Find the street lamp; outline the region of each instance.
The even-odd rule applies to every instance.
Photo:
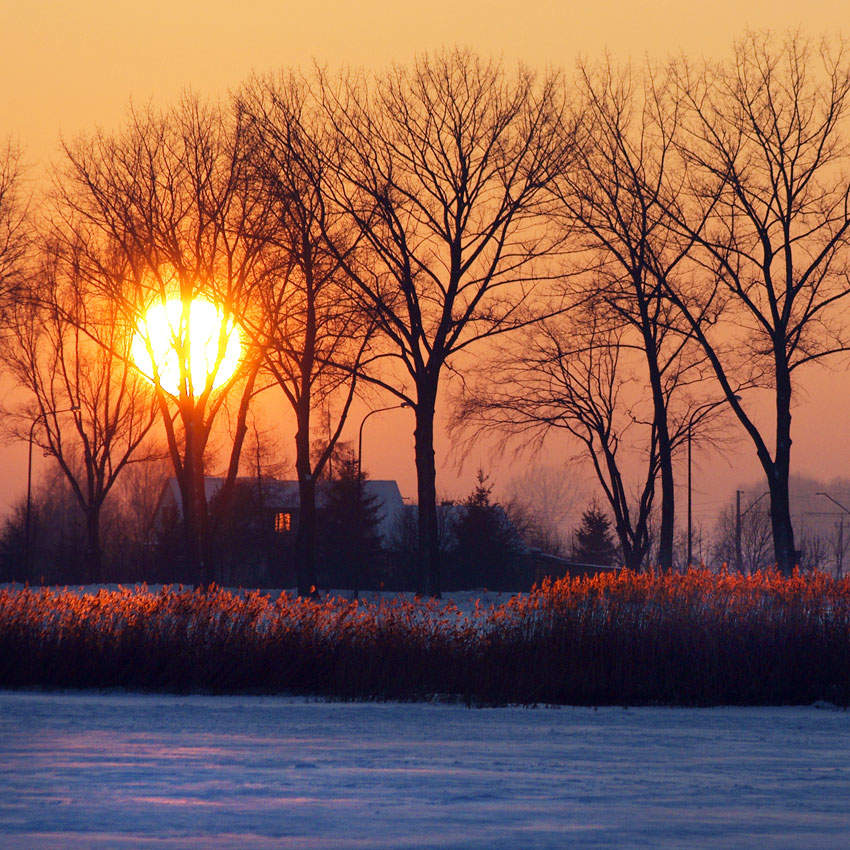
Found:
[[[823,492],[816,492],[815,495],[822,496],[826,498],[837,506],[843,511],[848,514],[850,514],[850,510],[827,493]]]
[[[741,495],[746,491],[736,490],[736,527],[735,534],[736,556],[736,566],[738,574],[743,572],[742,553],[742,520],[758,503],[770,491],[765,491],[746,508],[742,514],[741,509]]]
[[[32,481],[32,452],[35,426],[49,414],[55,415],[61,413],[79,411],[79,405],[74,405],[70,407],[54,411],[44,410],[33,420],[29,433],[26,510],[25,519],[25,575],[29,580],[31,567],[30,560],[30,541]]]
[[[366,422],[372,415],[389,410],[410,407],[410,403],[405,401],[398,404],[372,410],[366,413],[360,423],[358,440],[356,490],[356,521],[359,529],[362,525],[362,451],[363,429]],[[358,550],[353,560],[355,565],[353,596],[356,600],[359,591],[360,561],[361,556],[358,542]]]
[[[692,558],[692,433],[693,415],[688,423],[687,442],[688,449],[687,460],[687,467],[688,471],[687,478],[687,566],[691,568],[693,559]]]
[[[836,556],[836,575],[839,576],[843,574],[843,557],[844,553],[843,540],[843,517],[839,526],[838,545]],[[845,513],[850,514],[850,510],[844,505],[828,494],[820,491],[814,494],[826,498],[838,507]]]
[[[357,473],[358,487],[361,481],[362,459],[362,450],[363,428],[366,422],[372,415],[389,410],[411,407],[410,403],[405,401],[398,404],[385,407],[369,411],[363,418],[360,424],[359,431],[357,462]]]

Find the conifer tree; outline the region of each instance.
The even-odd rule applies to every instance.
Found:
[[[336,476],[329,484],[325,506],[322,513],[323,549],[325,555],[323,569],[325,584],[340,586],[353,590],[356,596],[371,572],[375,572],[381,553],[381,541],[378,529],[382,516],[378,498],[364,489],[368,476],[359,471],[357,460],[351,455],[337,461],[335,470]]]
[[[516,534],[509,522],[504,511],[490,502],[492,486],[483,470],[479,468],[475,487],[463,503],[461,514],[453,530],[456,543],[453,553],[454,564],[448,580],[458,588],[485,587],[496,589],[510,590],[514,578],[512,568],[517,548]]]
[[[616,547],[611,532],[609,519],[602,510],[595,498],[582,515],[581,524],[575,533],[572,551],[572,557],[574,561],[584,564],[607,566],[613,565],[616,558]]]

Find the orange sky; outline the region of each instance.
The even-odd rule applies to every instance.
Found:
[[[142,3],[123,3],[112,0],[5,0],[0,5],[0,133],[16,133],[38,159],[53,150],[60,131],[70,135],[98,124],[112,126],[122,115],[129,98],[167,102],[187,85],[212,94],[237,84],[252,71],[318,62],[379,65],[442,45],[462,44],[512,60],[571,65],[579,54],[594,57],[607,48],[617,57],[663,56],[671,52],[722,54],[745,27],[785,29],[802,25],[811,33],[833,31],[848,17],[843,0],[719,0],[699,4],[670,0],[567,2],[560,0],[432,0],[418,5],[390,0],[327,0],[313,4],[263,0],[203,0],[148,0]]]
[[[405,61],[417,52],[453,44],[468,45],[485,54],[501,54],[510,62],[520,59],[534,65],[557,64],[571,67],[578,55],[594,58],[607,49],[617,58],[663,57],[674,52],[721,57],[745,27],[783,29],[802,26],[810,35],[850,28],[845,0],[722,0],[690,4],[677,0],[566,2],[555,0],[433,0],[418,6],[393,0],[327,1],[313,5],[272,0],[204,0],[151,0],[133,5],[107,0],[3,0],[0,7],[0,140],[10,134],[23,144],[36,176],[55,151],[61,133],[70,137],[99,125],[109,129],[119,124],[130,99],[168,104],[187,86],[206,94],[224,93],[252,72],[312,62],[380,66],[392,60]],[[820,373],[808,382],[795,413],[793,462],[798,473],[830,478],[850,474],[847,418],[850,381],[842,371],[827,376]],[[364,465],[375,478],[399,478],[404,495],[415,496],[410,411],[392,411],[368,422],[364,446]],[[737,455],[727,462],[705,460],[695,488],[708,491],[696,512],[713,516],[738,484],[761,477],[752,448],[742,439]],[[0,448],[5,485],[0,485],[0,512],[22,494],[26,481],[26,449],[19,445]],[[460,478],[445,461],[448,445],[444,437],[438,442],[438,491],[458,496],[471,490],[476,461],[467,464]],[[507,459],[491,464],[498,489],[511,477]],[[357,413],[350,436],[356,441]]]

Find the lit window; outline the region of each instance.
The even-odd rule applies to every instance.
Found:
[[[288,532],[291,530],[291,513],[285,512],[277,512],[275,515],[275,520],[274,525],[275,531],[279,533]]]

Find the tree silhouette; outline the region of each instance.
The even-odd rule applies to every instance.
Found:
[[[316,529],[316,486],[330,464],[371,349],[374,324],[347,291],[347,269],[358,265],[357,232],[348,220],[329,212],[325,201],[325,165],[314,141],[328,131],[321,126],[321,118],[304,110],[309,89],[292,74],[276,80],[255,80],[241,91],[238,108],[240,119],[250,140],[253,190],[267,199],[270,222],[268,237],[280,254],[280,272],[260,279],[252,294],[257,310],[242,319],[248,333],[265,354],[265,364],[283,393],[296,419],[295,464],[298,479],[300,515],[295,544],[298,593],[305,596],[317,583],[315,571]],[[314,420],[320,413],[327,424],[326,434],[318,438]]]
[[[202,297],[219,306],[224,319],[218,341],[219,353],[225,351],[227,323],[251,310],[251,293],[259,278],[276,270],[264,226],[267,220],[263,199],[248,192],[246,141],[233,117],[223,106],[203,104],[197,97],[187,96],[174,108],[159,114],[151,108],[133,112],[124,128],[113,134],[98,132],[65,146],[65,165],[56,175],[55,237],[77,253],[79,269],[94,292],[115,302],[126,328],[137,328],[152,305],[179,299],[183,306],[182,326],[172,335],[179,372],[179,388],[173,393],[162,386],[158,374],[150,375],[181,498],[184,568],[188,578],[201,584],[212,582],[214,549],[210,544],[212,527],[205,485],[205,459],[215,421],[231,397],[236,398],[230,458],[220,503],[223,509],[235,484],[239,454],[246,434],[248,405],[256,391],[261,359],[255,349],[245,349],[239,370],[217,389],[215,368],[196,386],[190,369],[186,332],[190,303]]]
[[[357,595],[370,575],[376,574],[382,548],[378,527],[383,518],[377,497],[364,488],[369,477],[359,471],[357,459],[350,455],[338,462],[335,478],[327,483],[325,505],[321,517],[321,526],[327,585],[349,588]]]
[[[609,520],[595,499],[582,514],[581,523],[575,533],[571,556],[577,563],[606,566],[614,565],[617,553],[616,546],[611,534],[611,524]]]
[[[19,149],[9,141],[0,150],[0,307],[4,307],[7,300],[14,300],[14,291],[20,281],[29,238],[25,205],[22,200],[20,191],[21,173],[21,158]]]
[[[690,328],[665,296],[665,284],[678,274],[691,243],[666,225],[664,205],[659,197],[682,173],[674,153],[678,116],[663,80],[649,72],[641,76],[628,67],[616,67],[609,61],[595,67],[583,64],[579,72],[577,108],[582,114],[581,143],[577,145],[575,162],[553,178],[552,187],[559,200],[558,214],[576,244],[583,249],[580,262],[588,262],[588,271],[569,284],[579,292],[572,299],[595,301],[597,314],[622,331],[617,334],[618,345],[630,347],[637,355],[632,361],[646,379],[647,410],[639,414],[651,421],[656,445],[660,490],[659,564],[667,570],[672,566],[675,517],[673,453],[690,421],[693,431],[698,421],[689,419],[688,410],[698,406],[706,371],[705,354],[695,345]],[[700,423],[709,416],[707,404]]]
[[[327,156],[335,178],[329,183],[329,201],[355,224],[371,257],[368,265],[348,268],[358,298],[373,315],[391,358],[378,383],[413,408],[418,497],[418,553],[422,590],[438,597],[440,592],[433,422],[442,378],[461,353],[485,339],[522,326],[528,319],[531,299],[545,273],[543,261],[557,247],[544,218],[547,174],[559,167],[569,145],[557,130],[564,114],[561,80],[551,73],[539,82],[523,67],[510,79],[498,62],[482,60],[470,52],[454,50],[420,58],[410,67],[397,66],[373,79],[347,74],[336,84],[322,75],[318,96],[337,132]]]
[[[668,287],[666,296],[676,305],[705,352],[730,407],[754,444],[770,493],[770,511],[775,561],[788,574],[797,561],[789,495],[792,411],[797,370],[850,349],[846,250],[850,233],[850,148],[846,142],[850,119],[850,60],[845,42],[814,44],[792,32],[779,45],[770,33],[750,33],[738,42],[731,62],[692,68],[683,58],[672,69],[683,131],[677,148],[686,173],[663,197],[669,226],[692,243],[693,282]],[[772,393],[774,416],[768,429],[759,422],[761,412],[745,406],[735,387],[742,375]]]
[[[650,524],[659,468],[658,441],[654,423],[634,416],[633,409],[645,396],[645,385],[636,382],[628,361],[629,347],[619,343],[624,330],[599,317],[592,301],[563,318],[544,321],[529,329],[515,344],[500,352],[477,385],[470,382],[459,407],[458,422],[471,428],[473,435],[490,432],[512,435],[534,445],[553,433],[567,433],[584,447],[584,456],[589,459],[615,520],[616,531],[626,566],[639,570],[651,546]],[[643,469],[635,474],[630,456],[635,447]],[[628,478],[633,475],[637,480],[633,487]]]
[[[9,332],[0,358],[27,398],[13,414],[10,427],[22,440],[31,434],[33,442],[56,460],[84,517],[86,530],[86,565],[84,578],[88,581],[104,581],[101,540],[101,516],[104,503],[126,465],[149,459],[157,454],[148,438],[157,415],[151,387],[133,367],[129,358],[130,337],[116,303],[85,288],[74,253],[67,257],[53,245],[43,245],[40,260],[18,289],[19,300],[7,313]]]
[[[454,546],[452,552],[454,564],[453,575],[448,576],[458,588],[482,587],[495,588],[503,590],[514,589],[512,568],[519,541],[515,531],[501,508],[491,503],[492,486],[483,470],[478,469],[475,488],[458,509],[459,516],[453,525]]]

